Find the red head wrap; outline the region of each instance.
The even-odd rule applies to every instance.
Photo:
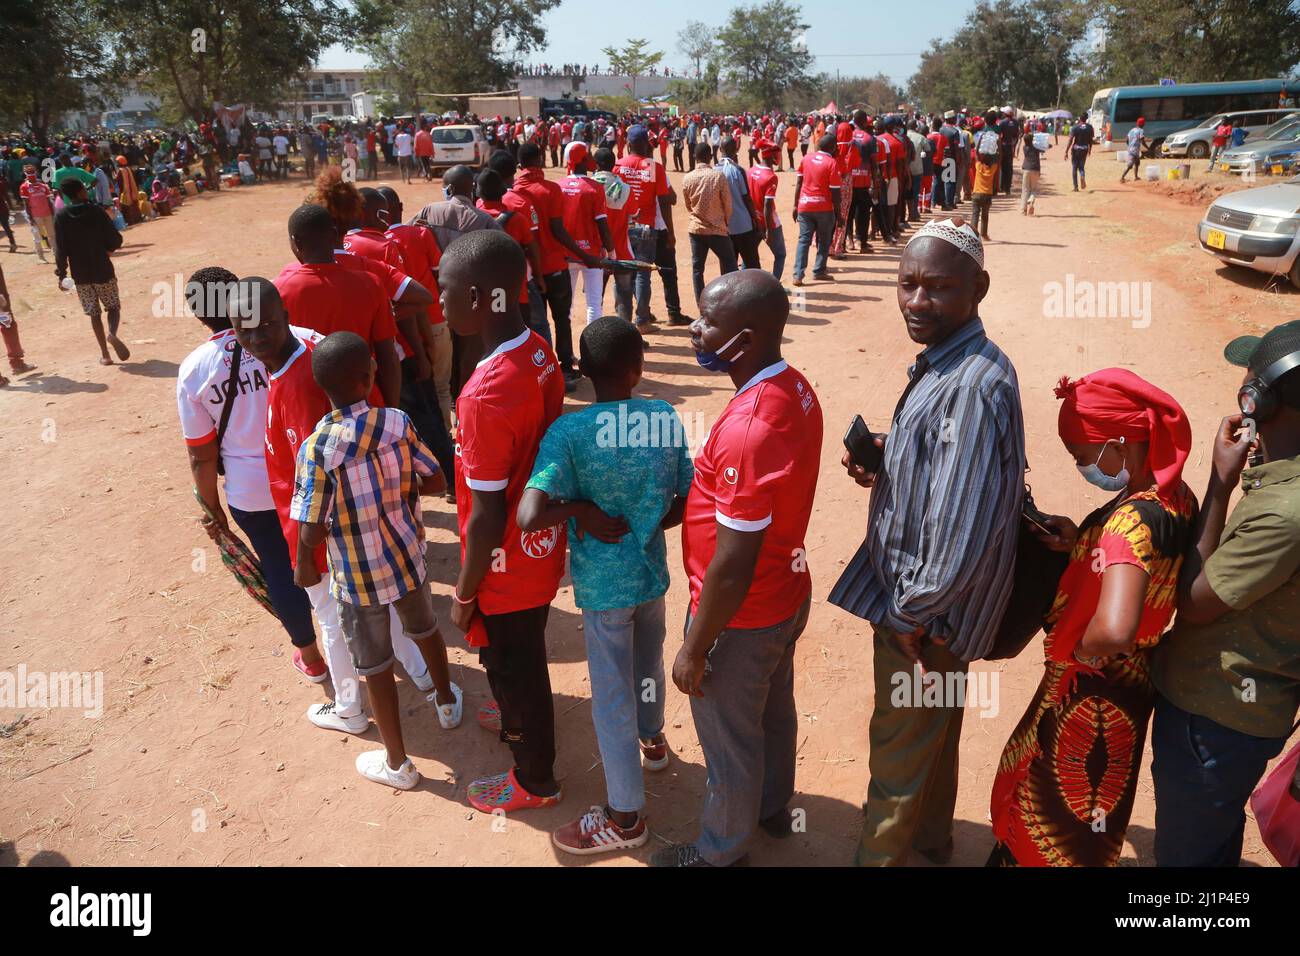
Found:
[[[1130,442],[1149,442],[1148,461],[1162,497],[1173,497],[1181,482],[1181,473],[1191,447],[1191,429],[1185,412],[1170,395],[1126,369],[1108,368],[1093,373],[1073,382],[1063,377],[1054,392],[1062,400],[1058,418],[1058,433],[1064,442],[1079,444],[1099,443],[1122,438]]]

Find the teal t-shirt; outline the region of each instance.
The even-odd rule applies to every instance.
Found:
[[[556,501],[591,501],[611,516],[623,516],[631,530],[618,544],[603,543],[590,536],[576,537],[576,521],[569,521],[570,570],[578,607],[589,610],[609,610],[635,606],[663,596],[669,583],[665,538],[661,523],[675,497],[688,494],[694,474],[683,424],[672,406],[660,400],[636,399],[596,404],[556,419],[543,436],[527,488],[537,488]]]

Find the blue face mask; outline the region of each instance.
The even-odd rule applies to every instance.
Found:
[[[1085,466],[1081,465],[1076,466],[1084,479],[1095,486],[1105,491],[1116,492],[1126,488],[1131,478],[1127,467],[1122,467],[1119,473],[1113,476],[1107,475],[1100,469],[1099,462],[1105,451],[1104,445],[1102,451],[1099,455],[1097,461],[1090,465]]]
[[[696,352],[696,358],[698,363],[707,370],[717,372],[728,372],[734,360],[740,358],[744,353],[743,349],[730,359],[724,359],[720,357],[747,329],[742,329],[719,349],[706,352]]]

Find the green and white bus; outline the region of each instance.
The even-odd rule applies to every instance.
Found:
[[[1096,131],[1100,149],[1113,149],[1123,145],[1127,134],[1140,116],[1145,118],[1145,136],[1153,142],[1153,149],[1158,150],[1163,139],[1172,133],[1191,128],[1217,113],[1295,107],[1300,97],[1300,79],[1277,79],[1264,80],[1116,87],[1097,90],[1089,112],[1089,120]]]

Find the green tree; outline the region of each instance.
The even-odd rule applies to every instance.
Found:
[[[504,88],[512,78],[514,61],[545,44],[545,32],[541,25],[542,15],[559,4],[559,0],[357,0],[353,45],[369,56],[376,75],[398,95],[404,106],[414,112],[429,104],[422,103],[426,93],[490,91]],[[454,102],[457,109],[467,108],[464,96]]]
[[[1171,77],[1182,83],[1255,79],[1274,77],[1291,72],[1300,58],[1300,16],[1291,0],[1254,0],[1224,3],[1207,0],[1104,0],[1097,13],[1105,38],[1104,48],[1095,54],[1095,64],[1106,85],[1154,84],[1162,77]]]
[[[621,49],[613,47],[605,47],[602,51],[609,61],[612,74],[631,76],[631,95],[635,101],[636,95],[636,82],[638,77],[647,73],[661,62],[664,54],[660,52],[649,52],[648,41],[644,39],[629,39]]]
[[[4,26],[0,31],[0,63],[4,64],[5,79],[0,85],[0,116],[8,128],[24,128],[40,146],[48,145],[49,132],[63,114],[95,103],[95,88],[113,78],[100,50],[101,37],[96,19],[85,6],[74,4],[49,5],[31,0],[5,0]]]
[[[702,64],[709,59],[714,50],[714,29],[706,24],[698,21],[689,21],[678,34],[678,50],[694,64],[694,79],[702,78]]]
[[[162,96],[164,116],[201,120],[211,114],[213,102],[244,103],[265,110],[277,108],[290,83],[313,65],[323,50],[341,36],[348,16],[334,0],[89,0],[111,37],[108,45],[120,74],[138,77],[141,87]]]
[[[730,11],[726,25],[718,32],[717,45],[726,58],[722,68],[727,78],[738,85],[742,95],[762,104],[763,108],[782,107],[791,95],[810,95],[816,84],[808,72],[812,58],[801,38],[810,25],[803,21],[800,7],[785,0],[767,0],[753,7],[736,7]]]

